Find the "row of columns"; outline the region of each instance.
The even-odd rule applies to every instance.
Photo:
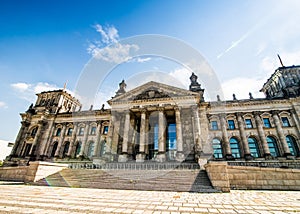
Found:
[[[166,117],[164,112],[164,108],[158,108],[158,153],[156,159],[157,162],[162,162],[166,161],[166,137],[165,133],[167,124]],[[146,144],[148,136],[147,128],[149,121],[147,117],[147,113],[146,109],[141,109],[140,114],[140,125],[139,130],[140,128],[139,143],[139,152],[136,157],[136,162],[142,162],[145,160]],[[175,113],[176,127],[176,148],[177,150],[176,155],[176,159],[181,162],[184,158],[183,151],[183,143],[182,130],[180,110],[178,107],[174,108]],[[126,162],[128,159],[128,145],[129,141],[130,119],[130,111],[125,112],[125,119],[123,131],[122,153],[119,157],[118,162]]]
[[[54,121],[50,121],[48,126],[49,130],[42,139],[41,133],[45,122],[40,120],[38,124],[38,129],[33,142],[31,146],[31,149],[29,153],[32,156],[36,155],[38,159],[49,156],[50,152],[50,146],[53,142],[53,140],[56,129]],[[59,139],[57,148],[55,154],[56,157],[60,157],[62,152],[62,147],[65,140],[67,127],[67,123],[63,123],[63,125],[60,138]],[[73,131],[70,142],[70,146],[68,151],[67,156],[71,156],[76,139],[78,127],[78,123],[74,123]],[[97,120],[96,137],[96,145],[94,151],[94,155],[95,157],[99,148],[100,141],[101,135],[101,122]],[[81,148],[82,148],[79,155],[84,155],[86,144],[89,134],[88,132],[90,128],[90,123],[86,123],[85,129]],[[28,129],[29,123],[27,124],[23,123],[17,138],[16,142],[18,142],[22,139],[26,139],[28,135]],[[25,148],[25,145],[19,146],[20,144],[16,144],[11,154],[21,156],[26,154],[20,154],[20,152],[24,153],[24,151],[21,151],[21,147]],[[24,135],[25,131],[27,133]],[[25,141],[22,143],[26,143]]]
[[[255,123],[258,131],[258,135],[263,148],[264,156],[266,157],[270,157],[270,152],[263,126],[263,124],[260,116],[261,112],[253,112],[255,120]],[[242,116],[242,113],[236,113],[238,123],[239,133],[241,138],[241,142],[243,146],[244,152],[244,158],[247,159],[252,159],[244,126],[244,120]],[[285,156],[291,155],[286,139],[283,133],[283,131],[278,113],[280,112],[276,111],[272,111],[272,117],[274,121],[276,130],[278,134],[279,139],[282,144],[283,151]],[[224,114],[220,114],[219,116],[221,127],[223,143],[226,155],[224,156],[228,159],[233,159],[232,154],[230,146],[228,134],[227,130],[226,115]],[[292,114],[294,119],[295,117],[296,116]]]

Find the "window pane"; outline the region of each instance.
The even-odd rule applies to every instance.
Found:
[[[61,128],[58,128],[56,134],[56,136],[60,136],[61,134]]]
[[[212,121],[211,124],[211,129],[214,130],[218,130],[218,125],[217,121]]]
[[[103,133],[103,134],[107,134],[108,132],[108,126],[104,126]]]
[[[256,139],[251,137],[248,138],[248,143],[251,155],[254,157],[256,157],[256,158],[260,156],[259,153],[258,145]]]
[[[228,128],[231,129],[235,129],[235,127],[234,120],[228,120]]]
[[[67,134],[68,136],[72,135],[73,129],[74,128],[69,128]]]
[[[271,155],[274,157],[278,157],[279,155],[279,149],[278,151],[276,140],[272,137],[267,137],[267,141]]]
[[[96,127],[94,126],[92,127],[91,128],[91,132],[90,133],[91,135],[95,135],[96,133]]]
[[[282,118],[282,123],[284,127],[289,127],[290,126],[289,121],[287,117],[282,117],[281,120]]]
[[[83,135],[84,133],[84,127],[80,127],[79,131],[79,135]]]
[[[270,123],[269,118],[263,118],[263,122],[265,127],[267,128],[271,128],[271,127]]]
[[[298,156],[299,154],[299,149],[296,143],[296,139],[295,141],[294,137],[288,135],[287,137],[286,135],[286,140],[291,153],[293,156]]]
[[[214,153],[214,157],[218,159],[219,158],[223,158],[222,149],[222,148],[220,140],[215,138],[214,140],[213,138],[213,142],[212,144]]]
[[[245,119],[246,128],[253,128],[251,119]]]
[[[240,151],[238,142],[236,138],[230,138],[230,146],[232,154],[233,157],[236,158],[240,158],[241,154],[240,156]]]

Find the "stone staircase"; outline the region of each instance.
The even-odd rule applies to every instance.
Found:
[[[204,170],[200,170],[197,164],[181,164],[175,167],[171,164],[161,163],[150,163],[146,164],[140,163],[110,163],[105,165],[85,164],[84,166],[76,165],[70,165],[70,167],[32,184],[35,185],[44,185],[70,187],[90,188],[109,189],[140,190],[174,191],[185,192],[217,192],[211,185],[209,178]]]

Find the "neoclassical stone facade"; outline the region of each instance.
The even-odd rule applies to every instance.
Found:
[[[31,160],[60,161],[92,161],[96,163],[103,162],[141,162],[150,161],[161,162],[172,161],[176,162],[206,160],[241,160],[298,159],[300,155],[300,66],[279,67],[264,85],[261,91],[265,93],[266,98],[253,98],[249,92],[249,99],[237,100],[234,95],[232,100],[221,101],[218,96],[217,101],[206,102],[203,96],[204,90],[198,82],[195,73],[190,76],[191,83],[188,90],[152,81],[126,92],[126,84],[124,80],[119,84],[119,89],[114,97],[108,101],[110,109],[83,110],[79,101],[64,90],[49,91],[40,93],[35,104],[30,106],[26,112],[21,114],[22,120],[21,127],[11,154],[6,160],[6,164],[24,164]]]

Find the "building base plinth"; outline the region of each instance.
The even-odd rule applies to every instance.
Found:
[[[164,153],[160,153],[159,155],[158,153],[155,159],[157,162],[165,162],[166,160],[166,154]]]
[[[128,160],[128,155],[126,154],[121,154],[123,155],[119,155],[118,158],[118,162],[127,162]]]
[[[183,153],[181,152],[177,152],[176,155],[176,161],[181,162],[183,162],[185,159],[185,157]]]
[[[145,160],[145,154],[144,153],[140,153],[136,155],[136,162],[144,162]]]

